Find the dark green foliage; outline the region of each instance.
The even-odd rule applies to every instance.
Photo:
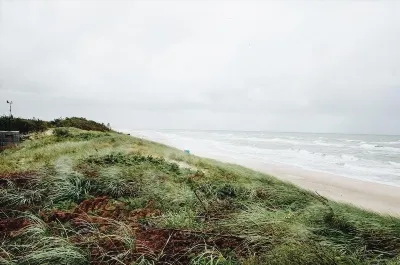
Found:
[[[115,198],[119,198],[125,196],[129,197],[133,197],[137,195],[140,188],[138,184],[133,181],[127,180],[119,176],[101,176],[94,178],[91,182],[91,193],[98,196],[102,196],[106,195]]]
[[[245,191],[245,189],[237,187],[235,187],[230,184],[225,183],[221,184],[201,184],[198,188],[199,191],[203,193],[208,197],[210,198],[214,197],[218,199],[223,199],[236,198],[239,194],[243,194]]]
[[[72,136],[72,135],[67,128],[55,128],[53,132],[54,135],[59,138],[66,138]]]
[[[18,118],[12,117],[11,122],[10,121],[11,126],[10,130],[20,131],[22,133],[42,132],[50,128],[65,127],[72,127],[84,130],[93,131],[99,131],[106,132],[111,130],[107,126],[102,123],[101,124],[97,122],[83,118],[74,117],[61,119],[63,118],[56,119],[52,121],[46,121],[34,118],[30,119],[22,118]],[[9,130],[9,117],[4,115],[0,117],[0,130]]]
[[[217,189],[217,197],[220,199],[231,198],[235,198],[237,195],[237,190],[232,186],[228,184],[224,184],[223,186]]]
[[[60,118],[49,122],[49,124],[53,127],[72,127],[84,130],[93,131],[100,131],[105,132],[110,130],[107,126],[102,123],[101,124],[94,121],[79,117],[73,117],[69,118],[63,118],[65,119]]]
[[[48,122],[38,119],[34,119],[15,118],[13,117],[10,122],[12,131],[20,131],[21,133],[40,132],[47,130],[50,127]],[[9,130],[9,117],[7,116],[0,116],[0,130]]]
[[[119,152],[117,153],[111,153],[104,156],[90,156],[82,162],[85,162],[93,164],[110,166],[113,165],[118,165],[131,166],[145,164],[149,164],[165,171],[170,172],[176,174],[180,174],[180,170],[179,166],[175,163],[168,162],[163,158],[154,157],[150,155],[146,156],[142,155],[138,153],[130,154],[124,154]]]
[[[108,136],[109,136],[109,134],[101,132],[92,132],[74,133],[66,127],[61,127],[59,128],[55,128],[53,131],[53,135],[56,136],[58,141],[70,140],[81,141],[86,141],[101,137]]]
[[[74,135],[73,139],[74,138],[76,140],[90,140],[101,137],[105,136],[109,136],[109,134],[107,133],[95,133],[97,134],[91,133],[81,133]]]

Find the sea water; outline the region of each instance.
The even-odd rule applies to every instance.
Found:
[[[400,187],[400,136],[374,135],[332,134],[298,133],[243,132],[229,131],[198,131],[161,130],[157,131],[130,131],[135,135],[161,142],[183,149],[189,150],[193,153],[208,154],[215,156],[228,156],[239,159],[250,159],[256,162],[294,166],[309,170],[318,171],[359,179],[392,185]]]

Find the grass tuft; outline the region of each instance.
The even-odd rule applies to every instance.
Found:
[[[77,173],[69,173],[71,174],[52,176],[44,180],[47,183],[43,184],[47,187],[49,194],[49,199],[52,203],[56,203],[62,201],[72,201],[78,203],[88,198],[91,189],[91,185],[90,180]]]

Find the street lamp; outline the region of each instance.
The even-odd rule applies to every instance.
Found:
[[[7,99],[7,104],[11,105],[10,106],[9,111],[10,112],[9,117],[9,131],[11,131],[11,124],[12,110],[12,106],[13,102],[8,100]]]

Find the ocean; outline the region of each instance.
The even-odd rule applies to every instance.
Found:
[[[157,131],[130,131],[134,135],[160,142],[182,149],[189,149],[192,153],[201,155],[208,154],[215,156],[227,156],[239,159],[244,158],[263,163],[294,166],[309,170],[322,172],[396,186],[400,186],[400,136],[374,135],[330,134],[300,133],[241,132],[231,131],[195,131],[173,130],[159,130]]]

